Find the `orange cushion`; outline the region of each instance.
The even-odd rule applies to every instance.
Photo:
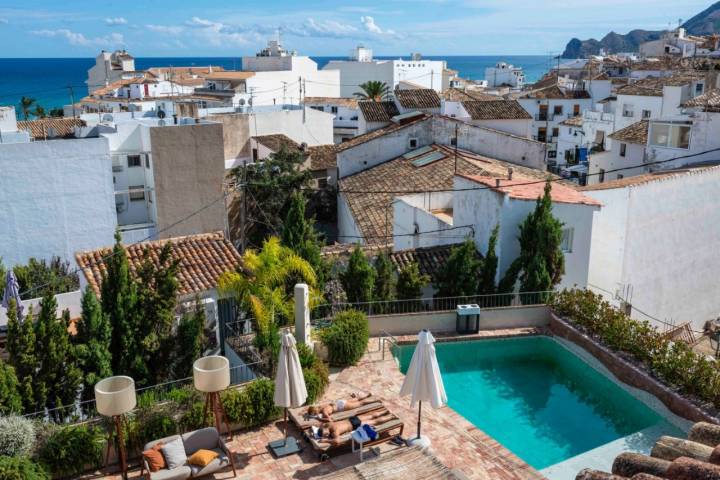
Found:
[[[203,467],[209,464],[213,460],[219,456],[218,453],[210,450],[201,449],[192,454],[188,459],[189,464]]]
[[[161,469],[166,468],[166,463],[164,458],[160,450],[163,445],[162,443],[158,443],[150,449],[142,452],[142,456],[147,460],[148,465],[151,472],[155,472]]]

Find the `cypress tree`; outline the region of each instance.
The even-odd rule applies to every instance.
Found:
[[[497,272],[498,262],[498,258],[496,254],[496,249],[499,231],[499,225],[496,225],[491,233],[488,244],[488,249],[480,268],[478,292],[482,294],[492,294],[496,293],[496,289],[495,280]]]
[[[182,317],[178,326],[176,337],[177,352],[173,367],[173,374],[174,378],[184,378],[192,374],[192,366],[195,360],[202,355],[205,342],[204,333],[204,328],[206,319],[204,309],[197,299],[193,311],[185,313]]]
[[[395,270],[386,252],[381,252],[375,260],[375,281],[373,295],[373,300],[386,302],[395,299]],[[389,305],[381,303],[380,307],[385,311]]]
[[[102,313],[100,304],[94,293],[90,288],[86,288],[82,298],[82,315],[77,325],[77,333],[74,337],[78,359],[83,373],[83,399],[93,399],[93,387],[100,380],[112,375],[110,346],[112,334],[112,330],[107,316]]]
[[[422,293],[422,288],[430,282],[430,276],[421,274],[417,262],[413,262],[399,272],[397,284],[397,299],[416,299],[421,297]]]
[[[11,299],[7,310],[8,322],[7,345],[10,365],[14,367],[15,373],[19,383],[19,389],[22,398],[24,411],[28,413],[36,411],[35,395],[33,390],[34,378],[38,367],[35,352],[36,342],[33,324],[33,313],[31,307],[21,324],[18,320],[17,311],[15,300]]]
[[[322,243],[314,226],[314,219],[306,219],[306,199],[300,191],[291,195],[289,208],[283,224],[281,239],[282,244],[292,250],[310,264],[315,272],[318,282],[318,287],[322,290],[329,268],[321,257]]]
[[[475,248],[475,244],[471,239],[467,239],[461,244],[452,248],[450,255],[446,263],[438,273],[438,280],[437,285],[439,297],[471,296],[478,293],[478,289],[481,260]]]
[[[349,259],[347,268],[344,272],[340,274],[340,279],[347,296],[349,302],[354,303],[367,302],[371,301],[375,284],[375,271],[368,261],[359,245],[353,251]]]
[[[559,283],[564,273],[564,257],[561,249],[562,235],[562,223],[552,215],[551,182],[547,181],[543,197],[537,199],[535,210],[529,214],[520,226],[520,234],[518,238],[520,245],[520,255],[513,263],[505,274],[501,283],[501,291],[512,291],[519,277],[521,292],[534,292],[550,290]]]
[[[121,243],[121,238],[119,232],[115,233],[115,244],[111,255],[105,261],[107,273],[103,279],[101,289],[101,299],[102,311],[107,316],[112,329],[110,348],[112,363],[112,371],[116,374],[132,375],[134,366],[143,359],[138,347],[138,324],[135,310],[137,301],[136,287],[130,276],[129,266],[126,252]]]
[[[14,368],[0,359],[0,415],[8,415],[12,413],[19,414],[23,413],[23,402],[20,393],[20,385],[15,373]]]

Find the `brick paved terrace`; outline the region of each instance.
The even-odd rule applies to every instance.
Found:
[[[423,408],[423,435],[430,438],[433,452],[444,464],[473,480],[531,480],[543,478],[540,474],[497,442],[475,427],[447,406],[438,410]],[[238,478],[243,480],[258,479],[307,479],[330,473],[359,462],[358,453],[349,453],[333,457],[329,461],[321,462],[306,441],[300,442],[305,450],[300,454],[276,460],[266,448],[268,442],[282,437],[283,422],[279,421],[259,428],[236,432],[228,446],[234,452],[238,475],[234,477],[231,469],[207,478],[222,479]],[[390,410],[398,415],[405,423],[404,437],[411,437],[416,432],[417,409],[411,409],[408,398],[400,399],[398,395],[404,378],[390,352],[387,344],[383,361],[377,338],[370,338],[368,351],[357,365],[332,373],[330,386],[324,396],[324,400],[346,398],[353,392],[369,392],[383,401]],[[481,332],[481,337],[501,337],[538,334],[541,330],[522,328]],[[120,479],[119,475],[104,470],[83,478],[97,478]],[[377,448],[380,454],[389,450],[402,448],[386,442]],[[135,466],[130,473],[130,478],[140,478],[140,468]],[[301,433],[292,427],[289,432],[299,439]],[[412,341],[414,337],[409,336],[398,339],[403,342]],[[366,451],[366,459],[373,456]],[[452,339],[443,338],[439,341]]]

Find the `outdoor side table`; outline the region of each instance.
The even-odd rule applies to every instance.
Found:
[[[471,334],[479,332],[480,308],[478,304],[465,304],[463,305],[458,305],[456,311],[456,332],[459,334]]]

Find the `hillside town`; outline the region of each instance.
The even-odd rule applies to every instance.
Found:
[[[392,60],[374,58],[372,45],[358,45],[348,58],[323,65],[284,44],[279,32],[235,71],[218,65],[137,68],[132,50],[100,50],[86,76],[87,93],[46,118],[0,103],[0,478],[343,478],[382,478],[644,480],[719,479],[720,381],[720,35],[692,35],[679,26],[629,52],[600,52],[587,58],[557,59],[539,81],[528,81],[522,67],[503,61],[486,69],[483,81],[465,78],[445,62],[415,53]],[[2,458],[28,462],[20,476],[2,477]],[[500,387],[486,378],[527,364],[533,373],[511,373]],[[462,357],[485,365],[478,377],[453,378],[468,369]],[[555,381],[574,398],[550,408]],[[527,408],[530,412],[517,429],[505,415]],[[496,390],[497,397],[473,397],[463,389]]]

